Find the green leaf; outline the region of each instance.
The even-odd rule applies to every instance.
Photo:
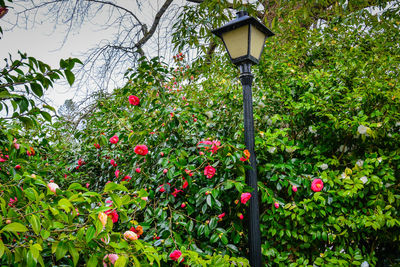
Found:
[[[97,267],[98,263],[98,260],[96,255],[92,255],[89,260],[87,264],[87,267]]]
[[[75,76],[74,75],[70,70],[66,69],[65,68],[64,72],[66,76],[67,80],[71,87],[72,85],[73,84],[75,80]]]
[[[126,265],[127,261],[126,257],[121,255],[117,260],[114,265],[114,267],[124,267]]]
[[[89,243],[93,238],[95,234],[95,228],[92,226],[90,226],[87,231],[86,234],[86,243]]]
[[[68,250],[68,247],[66,243],[61,241],[61,242],[58,243],[56,251],[56,260],[58,260],[64,257]]]
[[[31,83],[30,86],[31,84],[31,89],[37,96],[42,97],[43,95],[43,90],[41,86],[42,85],[40,85],[37,83]]]
[[[64,198],[62,199],[58,202],[58,206],[63,209],[67,212],[70,212],[70,208],[73,208],[73,206],[69,200]]]
[[[76,266],[79,260],[79,254],[77,250],[73,244],[74,243],[69,243],[69,250],[68,248],[70,255],[71,255],[73,260],[74,266]]]
[[[25,226],[20,223],[11,223],[2,228],[1,232],[7,231],[8,232],[25,232],[29,230],[25,227]]]
[[[44,111],[40,111],[40,112],[44,119],[50,122],[52,121],[52,117],[51,116],[48,112]]]
[[[35,215],[31,215],[30,219],[29,220],[30,223],[34,232],[38,235],[39,235],[41,229],[41,225],[39,220],[37,216]]]

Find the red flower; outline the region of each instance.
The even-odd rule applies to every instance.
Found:
[[[181,205],[181,208],[185,208],[186,206],[185,202],[184,204],[183,202]]]
[[[113,223],[116,223],[117,222],[119,217],[116,211],[114,210],[108,210],[105,212],[106,216],[107,214],[109,218],[110,217]]]
[[[159,191],[161,192],[165,192],[166,191],[164,187],[162,186],[164,185],[162,185]]]
[[[132,105],[136,106],[140,104],[140,100],[137,96],[131,95],[129,97],[129,103]]]
[[[244,217],[243,214],[240,213],[238,216],[240,220],[243,220]]]
[[[274,205],[277,210],[279,207],[279,203],[275,202]]]
[[[191,178],[193,175],[190,170],[186,169],[185,170],[185,171]]]
[[[117,164],[114,159],[111,159],[110,162],[110,164],[114,166],[115,167],[117,167]]]
[[[120,171],[118,170],[115,171],[115,176],[118,178]]]
[[[130,181],[131,179],[131,177],[130,176],[126,176],[120,181]]]
[[[216,169],[213,167],[209,165],[210,166],[206,166],[204,170],[204,176],[205,174],[207,178],[210,179],[215,175]]]
[[[17,198],[16,196],[13,200],[13,198],[10,198],[10,200],[8,204],[10,207],[14,207],[14,206],[18,199]]]
[[[20,165],[16,165],[15,168],[17,170],[21,169],[21,166]]]
[[[179,192],[183,192],[183,190],[179,190],[175,188],[173,193],[171,193],[175,198]]]
[[[135,172],[136,171],[138,173],[142,172],[141,171],[141,169],[140,168],[136,168]]]
[[[226,215],[225,211],[224,213],[218,215],[218,218],[221,219]]]
[[[100,145],[96,143],[93,145],[98,149],[100,149]]]
[[[297,192],[298,188],[294,185],[292,187],[293,192]]]
[[[139,155],[143,155],[143,156],[147,154],[148,153],[148,149],[146,145],[138,145],[134,148],[134,152]]]
[[[318,192],[322,190],[324,185],[322,180],[320,179],[314,179],[311,185],[311,189],[315,192]]]
[[[184,189],[188,187],[188,182],[189,181],[185,180],[182,186],[182,189]]]
[[[251,194],[249,193],[242,193],[241,196],[241,202],[242,204],[246,204],[249,199],[251,198]]]
[[[80,166],[86,163],[81,159],[78,160],[78,165]]]
[[[170,259],[171,259],[175,261],[179,261],[178,260],[182,255],[181,251],[177,250],[175,250],[169,255]],[[184,261],[184,258],[182,258],[181,262]]]
[[[35,154],[35,149],[34,151],[33,147],[29,147],[29,149],[27,151],[27,155],[30,156],[34,156]]]
[[[118,143],[119,139],[117,135],[115,135],[109,139],[110,143],[114,144]]]

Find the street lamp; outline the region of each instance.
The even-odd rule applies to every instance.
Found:
[[[261,56],[266,38],[275,34],[253,17],[250,17],[246,11],[239,11],[236,18],[225,25],[211,32],[221,38],[231,59],[232,63],[238,66],[240,70],[240,78],[243,88],[244,129],[245,137],[245,144],[247,149],[250,153],[250,163],[251,169],[246,170],[246,183],[253,188],[252,196],[250,200],[249,211],[249,260],[252,267],[261,267],[261,238],[259,222],[259,210],[257,186],[256,156],[254,152],[254,128],[252,98],[252,84],[253,76],[251,72],[251,64],[258,64]]]

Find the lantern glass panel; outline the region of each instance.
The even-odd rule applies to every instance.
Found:
[[[240,57],[242,56],[246,56],[248,52],[248,33],[249,27],[250,26],[247,25],[243,26],[228,32],[222,34],[222,38],[228,51],[231,58],[231,59],[235,59]]]
[[[252,56],[258,60],[259,60],[260,57],[264,46],[266,35],[255,27],[253,26],[251,26],[251,35],[250,55]]]

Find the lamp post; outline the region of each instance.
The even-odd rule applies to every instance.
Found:
[[[253,17],[250,17],[246,11],[239,11],[236,18],[225,25],[211,32],[221,38],[231,59],[232,63],[238,66],[240,71],[240,79],[243,89],[244,128],[245,138],[245,144],[247,149],[250,153],[250,163],[251,169],[246,170],[246,183],[253,188],[252,197],[250,198],[249,213],[249,260],[252,267],[261,267],[261,238],[259,220],[259,208],[257,188],[257,180],[256,157],[254,150],[254,127],[252,97],[252,84],[253,76],[251,72],[251,65],[259,62],[266,38],[275,34]]]

